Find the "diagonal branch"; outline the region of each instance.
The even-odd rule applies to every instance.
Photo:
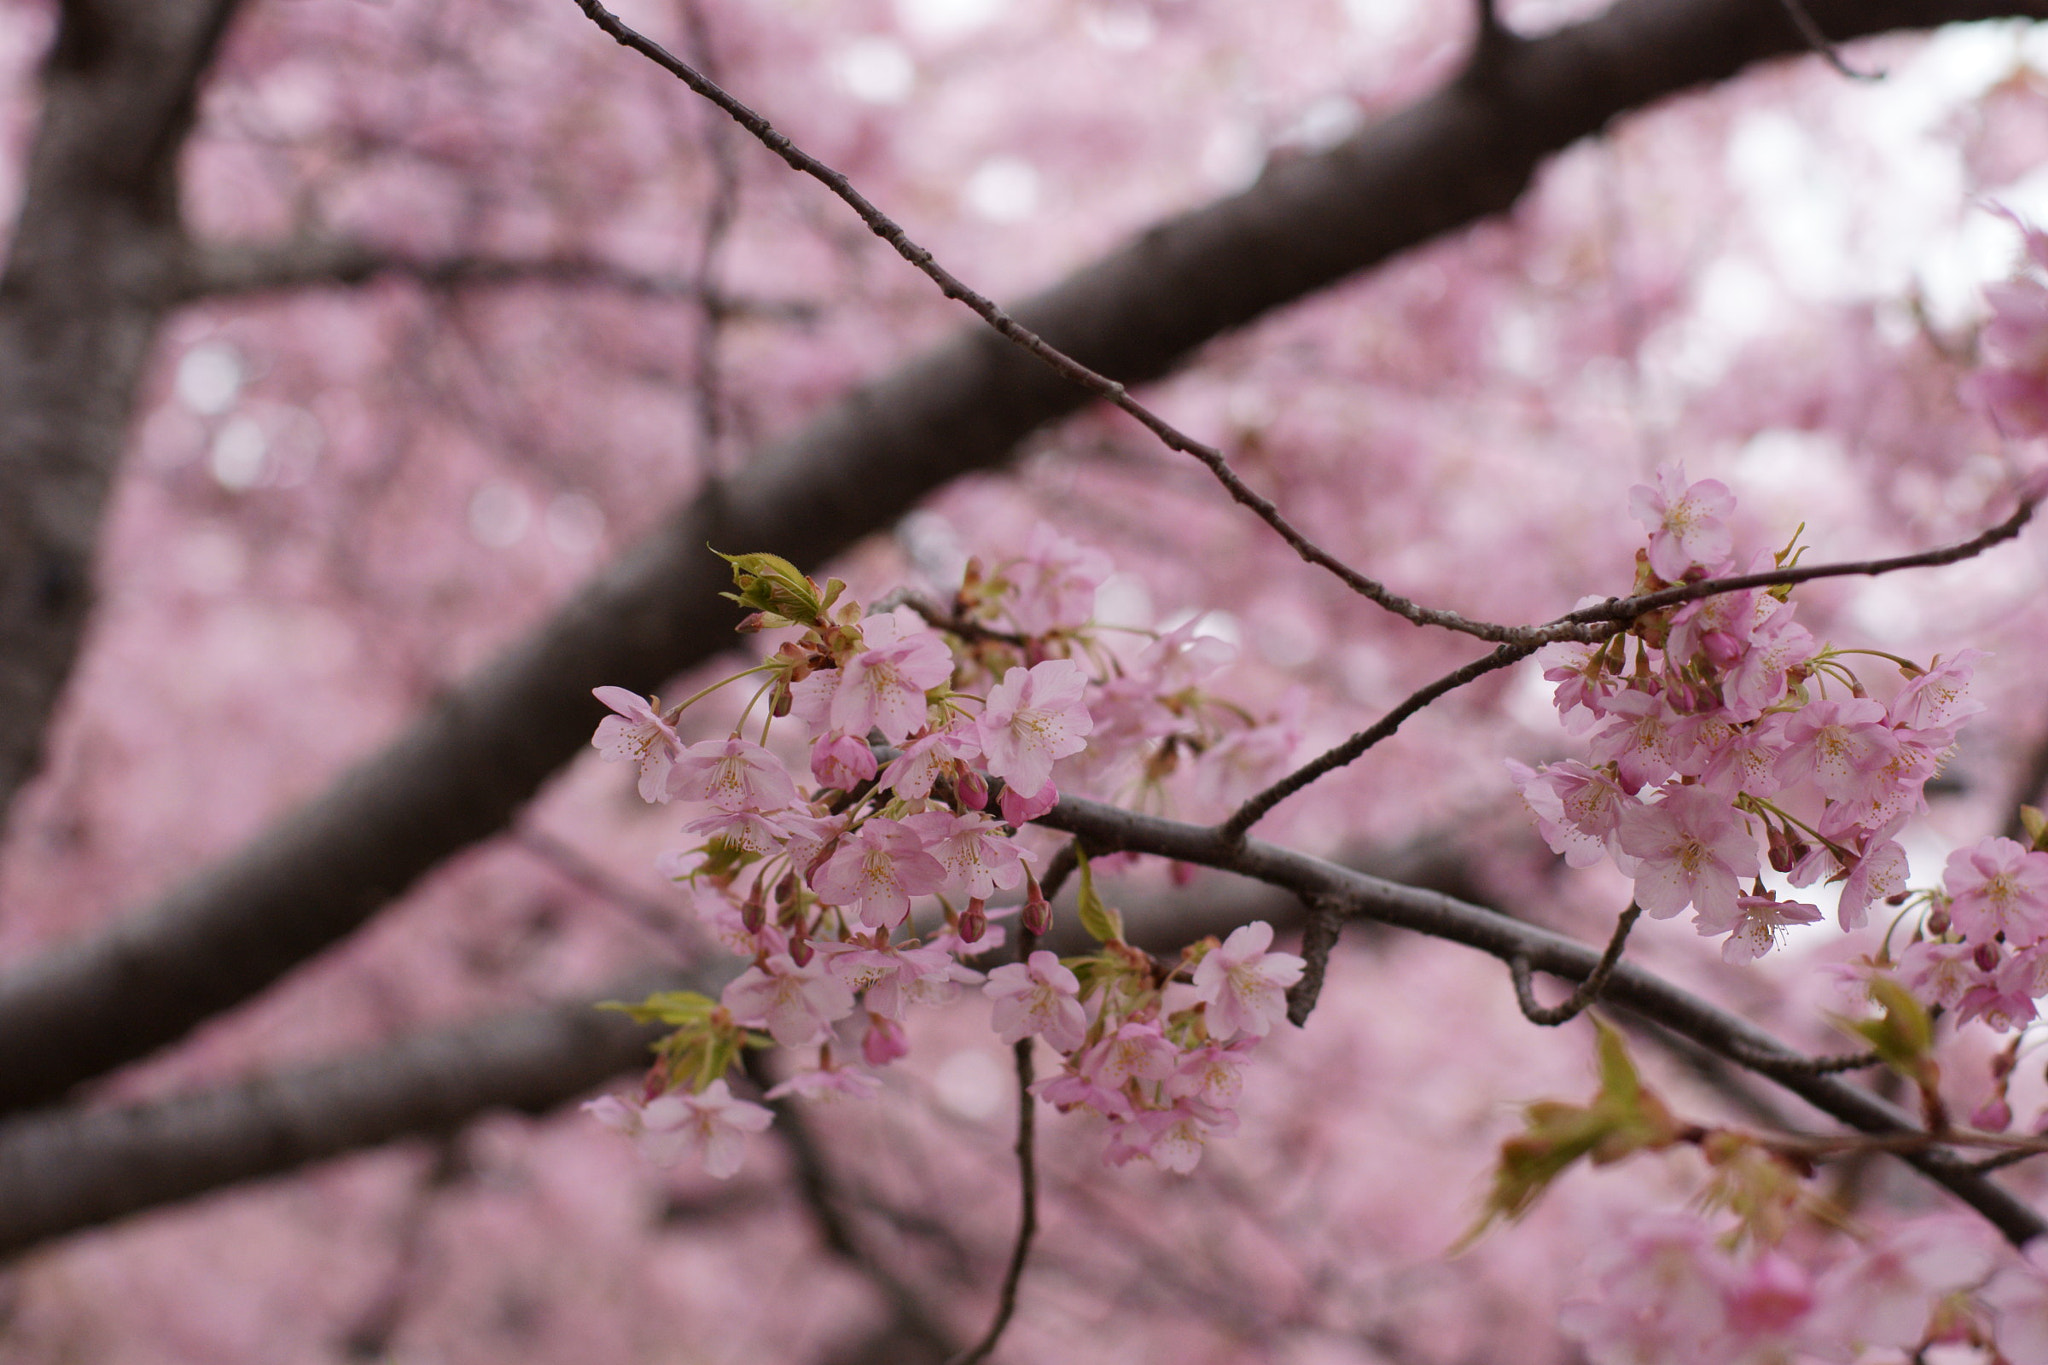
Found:
[[[245,849],[111,928],[0,977],[0,1110],[55,1098],[79,1083],[170,1043],[349,933],[446,856],[501,829],[549,775],[583,749],[600,713],[587,691],[600,680],[644,692],[731,644],[721,564],[701,549],[706,542],[788,550],[813,566],[896,518],[943,481],[1002,462],[1029,432],[1080,407],[1088,396],[990,332],[958,335],[827,410],[803,431],[750,457],[744,473],[688,506],[570,601],[546,625],[443,698],[402,736]],[[1455,81],[1324,153],[1274,163],[1251,190],[1162,223],[1014,311],[1021,323],[1091,368],[1136,384],[1165,374],[1211,338],[1406,249],[1512,205],[1543,159],[1632,109],[1800,48],[1769,0],[1624,0],[1595,18],[1513,46],[1480,89]],[[2048,15],[2048,0],[1815,0],[1809,7],[1840,37],[2013,14]],[[0,704],[0,727],[18,721]]]
[[[1348,914],[1458,943],[1578,983],[1592,978],[1601,968],[1603,953],[1543,929],[1437,894],[1372,878],[1319,859],[1255,841],[1232,843],[1214,830],[1076,799],[1064,799],[1040,824],[1075,835],[1096,852],[1140,852],[1238,873],[1344,909]],[[1925,1137],[1905,1113],[1866,1091],[1809,1068],[1810,1060],[1744,1021],[1632,964],[1613,964],[1601,996],[1762,1075],[1824,1112],[1865,1134]],[[1922,1149],[1898,1155],[1986,1218],[2017,1246],[2048,1231],[2048,1220],[1949,1152]]]

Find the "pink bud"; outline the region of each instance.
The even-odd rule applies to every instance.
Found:
[[[963,943],[973,943],[979,941],[985,934],[987,927],[987,919],[984,900],[972,899],[959,917],[958,932]]]
[[[1938,939],[1947,933],[1951,924],[1950,917],[1946,907],[1937,906],[1929,912],[1926,922],[1926,930],[1929,935]],[[1887,904],[1892,903],[1888,898]]]
[[[757,887],[742,904],[741,910],[742,925],[748,934],[758,934],[766,924],[766,907]]]
[[[900,1023],[871,1013],[868,1017],[869,1026],[862,1043],[863,1058],[869,1065],[879,1067],[907,1054],[909,1048],[906,1035]]]
[[[1022,924],[1024,932],[1041,937],[1050,930],[1052,919],[1052,909],[1035,878],[1027,871],[1027,899],[1022,912]]]
[[[958,795],[968,811],[983,811],[988,802],[988,787],[985,775],[973,770],[966,770],[957,782]]]
[[[1987,941],[1977,945],[1973,955],[1974,962],[1980,971],[1988,973],[1996,969],[2000,960],[2000,951],[1996,943]]]
[[[1969,1120],[1972,1126],[1987,1132],[2003,1132],[2011,1125],[2013,1116],[2010,1108],[2004,1097],[1996,1094],[1988,1097],[1972,1111]]]
[[[799,969],[808,966],[815,956],[815,949],[800,931],[791,935],[788,952],[793,962]]]

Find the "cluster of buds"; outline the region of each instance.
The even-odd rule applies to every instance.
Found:
[[[672,708],[614,687],[595,690],[611,710],[592,742],[609,759],[637,763],[642,798],[675,808],[692,843],[663,857],[718,938],[751,963],[714,1000],[689,991],[657,994],[630,1011],[673,1028],[638,1098],[598,1100],[592,1111],[662,1161],[695,1153],[714,1175],[737,1168],[740,1138],[769,1122],[763,1107],[733,1096],[725,1078],[746,1046],[768,1041],[816,1058],[771,1093],[870,1095],[881,1087],[874,1071],[907,1054],[909,1009],[951,1001],[964,985],[982,984],[1005,1042],[1040,1035],[1095,1087],[1120,1130],[1112,1160],[1143,1156],[1184,1171],[1205,1132],[1228,1127],[1242,1047],[1229,1042],[1270,1028],[1285,955],[1262,953],[1271,928],[1253,925],[1207,956],[1192,949],[1181,986],[1202,998],[1170,1015],[1124,977],[1146,958],[1113,935],[1102,956],[1065,963],[1044,950],[984,975],[961,959],[1000,947],[1005,929],[991,922],[990,900],[1010,892],[1029,936],[1047,932],[1052,910],[1038,883],[1038,854],[1018,832],[1057,803],[1064,774],[1136,773],[1137,795],[1150,796],[1187,757],[1248,747],[1261,727],[1200,691],[1199,679],[1228,660],[1228,646],[1185,628],[1152,640],[1134,660],[1124,661],[1092,625],[1096,589],[1110,569],[1104,557],[1040,530],[1021,558],[990,571],[974,563],[949,608],[865,610],[836,579],[821,588],[787,561],[768,554],[730,556],[744,631],[785,633],[767,660],[715,686],[751,677],[758,688],[729,736],[685,745],[676,729],[683,710],[715,687]],[[808,741],[808,773],[792,772],[774,747],[778,721]],[[1146,1052],[1147,1027],[1165,1052]],[[1249,954],[1242,936],[1263,933]]]
[[[1645,616],[1609,641],[1548,646],[1541,656],[1567,729],[1586,736],[1592,762],[1563,762],[1538,769],[1509,765],[1546,841],[1576,867],[1610,859],[1635,882],[1635,900],[1651,917],[1672,917],[1689,905],[1702,935],[1729,934],[1723,953],[1729,960],[1752,960],[1771,949],[1783,928],[1822,918],[1814,904],[1778,900],[1759,880],[1764,858],[1796,887],[1839,883],[1839,921],[1845,930],[1865,924],[1872,903],[1904,894],[1908,862],[1896,835],[1910,815],[1925,810],[1924,785],[1941,769],[1962,719],[1983,708],[1964,694],[1980,652],[1969,649],[1925,667],[1895,656],[1823,645],[1796,621],[1788,587],[1720,593]],[[1638,592],[1720,576],[1738,567],[1726,519],[1735,504],[1727,488],[1713,479],[1687,484],[1681,469],[1665,467],[1654,485],[1633,489],[1633,510],[1652,532],[1638,559]],[[1854,655],[1882,660],[1906,679],[1888,702],[1872,698],[1849,661]],[[1785,566],[1797,557],[1790,547],[1750,559],[1749,573]]]

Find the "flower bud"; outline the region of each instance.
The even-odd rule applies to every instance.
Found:
[[[741,917],[743,928],[750,934],[759,934],[766,924],[766,906],[757,885],[741,905]]]
[[[1988,1132],[2003,1132],[2011,1126],[2013,1116],[2009,1105],[2002,1095],[1993,1094],[1980,1103],[1970,1114],[1969,1121],[1973,1127]]]
[[[1938,939],[1946,935],[1951,926],[1951,919],[1946,906],[1937,906],[1928,913],[1925,926],[1927,933],[1932,937]]]
[[[982,899],[977,898],[969,901],[967,908],[959,915],[958,932],[962,942],[971,944],[980,940],[986,932],[987,922],[985,903]]]
[[[968,811],[985,811],[989,798],[987,780],[984,774],[970,769],[963,773],[957,783],[957,791],[961,801]]]
[[[788,951],[793,962],[799,969],[808,966],[815,956],[815,949],[803,934],[799,925],[799,929],[791,934]]]
[[[868,1028],[862,1043],[863,1058],[871,1066],[880,1067],[907,1054],[909,1047],[905,1033],[900,1023],[870,1012],[868,1016]]]
[[[1977,945],[1972,959],[1980,971],[1990,973],[1997,968],[2001,955],[1997,943],[1985,942]]]
[[[1027,869],[1026,876],[1027,899],[1022,912],[1022,925],[1025,932],[1037,936],[1042,936],[1050,930],[1052,919],[1052,909],[1035,877]]]

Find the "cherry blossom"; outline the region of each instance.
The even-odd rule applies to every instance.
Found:
[[[872,928],[893,928],[908,915],[910,898],[936,891],[946,880],[946,868],[927,852],[919,835],[899,821],[876,817],[840,841],[836,850],[811,879],[813,888],[826,904],[857,907],[861,922]]]
[[[1950,914],[1959,928],[1980,942],[2003,934],[2009,942],[2025,947],[2048,936],[2048,854],[2032,851],[2008,838],[1985,838],[1972,848],[1955,850],[1948,859],[1942,885],[1951,899]]]
[[[718,1078],[697,1095],[682,1091],[666,1093],[640,1107],[605,1096],[584,1106],[599,1121],[635,1137],[647,1160],[658,1166],[671,1166],[689,1156],[699,1157],[706,1173],[722,1180],[736,1173],[742,1161],[746,1136],[766,1129],[773,1117],[766,1107],[733,1097],[725,1080]]]
[[[989,773],[1028,793],[1038,793],[1050,781],[1055,760],[1081,752],[1093,725],[1083,698],[1086,676],[1073,660],[1057,659],[1035,664],[1030,668],[1012,667],[990,692],[977,726]]]
[[[1656,472],[1654,485],[1638,485],[1631,490],[1631,512],[1652,532],[1648,553],[1651,568],[1666,581],[1676,582],[1694,567],[1714,571],[1726,564],[1733,551],[1732,534],[1725,520],[1735,505],[1730,490],[1717,480],[1705,479],[1688,484],[1681,466],[1663,466]]]
[[[760,745],[734,737],[689,745],[676,761],[669,780],[670,795],[680,799],[706,801],[726,812],[776,812],[789,806],[796,800],[794,783],[778,759]]]
[[[1742,819],[1719,796],[1696,786],[1667,790],[1657,804],[1632,806],[1624,814],[1619,839],[1624,850],[1640,861],[1634,874],[1636,902],[1653,918],[1669,918],[1691,903],[1703,915],[1726,919],[1736,914],[1739,879],[1756,877],[1759,865],[1754,839]]]
[[[828,973],[825,962],[815,960],[799,967],[788,954],[767,957],[728,984],[723,993],[723,1002],[741,1024],[767,1027],[779,1045],[794,1048],[815,1042],[829,1033],[831,1024],[853,1012],[854,994],[840,977]]]
[[[607,761],[634,761],[640,765],[639,792],[645,802],[667,802],[670,766],[683,746],[671,725],[642,698],[620,687],[597,687],[592,694],[617,714],[601,721],[592,742]]]
[[[1286,1015],[1286,990],[1300,979],[1306,963],[1297,955],[1268,951],[1274,936],[1271,924],[1259,921],[1235,929],[1222,945],[1206,954],[1194,970],[1195,997],[1207,1004],[1206,1021],[1212,1036],[1224,1042],[1241,1034],[1263,1036]]]
[[[1025,963],[1004,964],[990,972],[983,991],[995,1004],[992,1023],[1002,1041],[1013,1044],[1028,1036],[1041,1035],[1055,1049],[1068,1053],[1082,1046],[1088,1023],[1078,998],[1079,980],[1053,953],[1042,949],[1034,951]]]

